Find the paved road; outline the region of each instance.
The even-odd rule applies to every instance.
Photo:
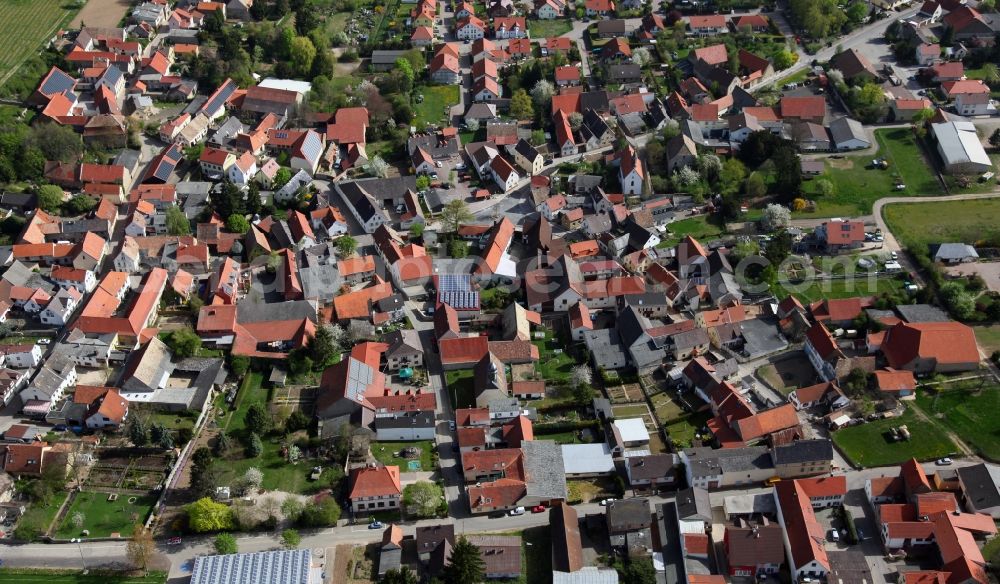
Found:
[[[8,566],[54,568],[95,568],[99,566],[120,565],[126,563],[125,542],[94,542],[79,544],[39,544],[7,545],[0,549],[0,555]],[[498,519],[481,516],[455,519],[409,522],[403,525],[404,535],[413,535],[416,526],[443,523],[454,523],[459,534],[519,530],[548,524],[548,512]],[[847,502],[859,527],[869,536],[875,536],[873,514],[864,502],[862,490],[866,480],[876,477],[898,475],[899,467],[883,467],[846,472],[850,492]],[[301,548],[325,549],[340,544],[363,544],[381,540],[381,530],[370,530],[363,526],[344,526],[303,533]],[[211,537],[189,537],[179,546],[160,545],[159,550],[163,555],[159,561],[170,561],[170,582],[186,582],[190,563],[194,557],[213,553]],[[271,550],[281,548],[279,534],[258,534],[238,537],[240,552]],[[881,559],[881,550],[875,537],[863,543],[863,549],[876,576],[876,584],[886,582],[885,575],[894,572]],[[725,497],[736,494],[769,492],[768,488],[754,487],[711,492],[712,506],[722,506]],[[582,515],[600,513],[604,510],[596,503],[573,506]],[[979,463],[974,458],[955,461],[955,467]],[[653,504],[669,501],[672,497],[650,497]],[[923,465],[929,473],[938,468],[930,463]],[[829,544],[832,550],[838,546]]]

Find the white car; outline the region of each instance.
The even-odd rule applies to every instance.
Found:
[[[890,254],[890,258],[893,260],[897,260],[898,258],[898,254],[896,251],[892,251]]]
[[[840,540],[840,536],[837,530],[832,528],[829,532],[829,540],[833,542],[839,542]]]
[[[51,343],[51,339],[47,338],[41,338],[36,341],[37,344],[42,345],[47,345]]]
[[[527,512],[526,511],[525,507],[518,507],[514,509],[512,509],[507,513],[511,516],[518,516],[523,515]]]
[[[607,506],[611,503],[615,501],[615,499],[611,498],[607,498],[609,499],[604,499],[600,501],[600,506]]]
[[[948,466],[952,464],[953,462],[951,458],[946,457],[936,460],[935,463],[938,466]]]

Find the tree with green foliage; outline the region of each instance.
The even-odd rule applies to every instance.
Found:
[[[418,191],[424,191],[428,189],[430,185],[430,179],[427,175],[421,174],[416,179],[416,187]]]
[[[248,370],[250,365],[250,360],[248,357],[240,355],[232,355],[230,358],[230,370],[233,375],[238,378],[242,378]]]
[[[259,435],[251,432],[245,452],[247,458],[258,458],[263,452],[263,443]]]
[[[861,24],[868,15],[869,13],[869,5],[867,1],[855,0],[848,5],[846,12],[847,17],[850,22],[855,25]]]
[[[459,259],[467,257],[469,252],[466,242],[456,239],[451,241],[448,248],[450,257],[455,259]]]
[[[618,569],[622,584],[656,584],[656,572],[651,560],[644,557],[629,558],[626,564]]]
[[[309,338],[306,345],[314,365],[318,369],[325,369],[327,366],[332,365],[339,351],[339,347],[335,345],[332,334],[328,326],[324,325],[320,325],[313,336]]]
[[[785,142],[783,146],[777,149],[771,158],[775,168],[776,179],[775,186],[780,199],[784,202],[789,202],[797,196],[801,191],[802,178],[801,173],[801,163],[800,158],[794,147],[789,143]]]
[[[764,181],[764,177],[758,172],[751,172],[747,179],[746,190],[748,198],[755,199],[761,197],[767,194],[767,185]]]
[[[213,494],[218,483],[219,476],[214,464],[213,451],[206,447],[200,447],[193,452],[190,485],[192,493],[196,496],[206,497]],[[229,451],[230,440],[224,433],[220,433],[216,438],[215,454],[221,456]]]
[[[996,63],[990,62],[985,62],[981,68],[982,78],[987,84],[992,86],[1000,83],[1000,68]]]
[[[462,535],[452,548],[451,563],[445,567],[442,577],[445,584],[465,584],[483,582],[485,575],[485,563],[480,554],[479,548],[470,542]]]
[[[817,194],[824,197],[828,197],[833,195],[835,191],[835,186],[829,179],[823,178],[815,180],[815,189]]]
[[[764,255],[773,266],[778,266],[791,254],[792,242],[792,236],[786,231],[782,230],[769,241],[765,250]]]
[[[201,339],[195,331],[189,327],[173,330],[166,338],[165,343],[171,351],[174,357],[178,359],[183,359],[194,356],[200,349],[202,345]]]
[[[739,159],[733,158],[727,158],[719,172],[719,177],[720,189],[726,193],[738,193],[745,180],[747,170],[745,166]]]
[[[1000,149],[1000,127],[994,130],[989,139],[989,144],[994,148]]]
[[[139,416],[133,416],[129,424],[128,433],[129,440],[131,441],[134,446],[144,446],[149,443],[149,430],[144,419]]]
[[[300,76],[305,77],[311,70],[312,64],[316,54],[316,48],[308,37],[297,36],[292,40],[290,48],[290,61],[295,72]]]
[[[210,498],[204,497],[184,507],[187,517],[189,529],[196,533],[214,532],[232,529],[234,522],[232,511],[229,506],[214,501]]]
[[[528,93],[523,88],[515,91],[511,98],[509,108],[509,112],[511,116],[519,120],[530,120],[534,115],[534,110],[532,100]]]
[[[438,484],[428,481],[418,481],[406,486],[403,490],[403,502],[407,515],[420,518],[430,518],[435,516],[440,503],[444,495],[442,489]]]
[[[227,217],[226,224],[227,230],[234,233],[245,234],[250,228],[250,224],[246,218],[242,215],[234,214]]]
[[[26,145],[30,148],[37,148],[45,159],[63,162],[72,162],[80,159],[84,151],[84,147],[81,134],[74,130],[71,125],[65,125],[49,123],[42,123],[31,126],[29,138]]]
[[[272,430],[274,422],[272,417],[265,404],[258,403],[252,403],[248,409],[244,418],[244,425],[248,431],[261,435],[266,435]]]
[[[969,320],[975,315],[976,309],[975,297],[959,282],[953,281],[944,284],[940,287],[939,292],[942,302],[956,320]]]
[[[286,167],[280,167],[276,172],[273,181],[273,188],[277,190],[286,185],[292,177],[292,174],[290,169]]]
[[[337,252],[343,257],[349,257],[353,255],[357,248],[357,241],[349,235],[343,235],[336,240]]]
[[[463,224],[471,222],[474,218],[465,201],[461,199],[455,199],[445,204],[440,214],[440,219],[446,230],[456,234],[459,227]]]
[[[415,78],[415,73],[410,61],[402,57],[396,58],[394,72],[398,72],[403,82],[401,89],[402,92],[408,94],[412,91]]]
[[[217,554],[222,555],[234,554],[238,553],[238,547],[236,539],[232,534],[224,532],[217,535],[214,541],[214,548]]]
[[[38,206],[45,211],[53,213],[57,212],[63,204],[64,193],[62,189],[55,185],[46,184],[39,187],[37,194]]]
[[[190,222],[180,207],[172,206],[166,210],[166,225],[168,234],[178,236],[189,235],[191,231],[191,227]]]
[[[774,55],[774,66],[775,70],[782,70],[787,69],[795,64],[798,59],[798,55],[786,49],[782,49]]]
[[[301,544],[301,538],[298,532],[293,529],[287,529],[282,532],[281,538],[283,547],[287,549],[295,549]]]
[[[421,222],[414,222],[410,227],[408,231],[410,238],[415,239],[420,239],[424,232],[425,228],[425,224]]]
[[[303,506],[301,511],[295,522],[303,527],[327,527],[334,526],[340,518],[341,512],[341,508],[334,498],[326,498],[318,502],[312,502]]]
[[[62,207],[64,214],[72,216],[82,215],[87,213],[94,209],[97,203],[94,199],[86,195],[81,194],[73,197],[64,203]]]

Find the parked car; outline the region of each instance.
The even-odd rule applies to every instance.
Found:
[[[377,521],[373,521],[368,525],[368,529],[382,529],[385,527],[384,526],[381,522]]]
[[[449,430],[454,431],[456,430],[456,422],[453,420],[449,420],[448,424],[449,426]]]
[[[829,532],[829,540],[833,542],[839,542],[840,540],[840,536],[837,530],[832,528]]]
[[[600,501],[600,505],[602,506],[606,506],[615,501],[616,500],[612,498],[608,498]]]
[[[523,515],[526,513],[526,509],[523,507],[518,507],[514,509],[512,509],[507,513],[511,516],[518,516]]]
[[[37,344],[42,345],[47,345],[51,343],[51,339],[47,338],[41,338],[36,341]]]
[[[939,459],[934,462],[938,466],[947,466],[952,464],[953,462],[951,458],[947,457]]]
[[[537,505],[533,507],[532,506],[531,512],[534,513],[541,513],[545,511],[547,509],[542,505]]]

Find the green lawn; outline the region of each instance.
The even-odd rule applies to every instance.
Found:
[[[421,452],[419,459],[422,471],[431,471],[435,468],[432,461],[432,455],[434,448],[434,443],[431,439],[426,441],[403,441],[399,442],[375,441],[371,442],[371,450],[374,457],[385,465],[394,465],[399,467],[402,472],[409,470],[408,465],[409,459],[395,455],[407,447],[418,447]]]
[[[468,408],[475,407],[475,398],[473,380],[473,369],[464,369],[460,370],[447,371],[445,377],[453,409]]]
[[[64,0],[3,0],[0,4],[0,22],[16,26],[7,26],[4,34],[0,40],[0,86],[6,81],[8,74],[28,58],[36,53],[45,42],[62,26],[67,25],[77,10],[76,6]]]
[[[130,537],[136,523],[145,521],[157,499],[155,495],[132,496],[128,495],[119,495],[116,501],[108,501],[109,494],[105,493],[79,492],[73,502],[55,534],[61,538],[70,538],[80,536],[83,528],[90,531],[89,537],[107,537],[116,532],[123,537]],[[72,516],[80,511],[86,516],[81,530],[72,525]]]
[[[295,493],[310,493],[330,485],[329,481],[310,481],[308,477],[312,469],[312,465],[309,461],[301,460],[296,464],[289,463],[282,455],[282,443],[277,437],[262,438],[263,446],[263,451],[260,457],[256,458],[229,459],[225,460],[221,469],[224,480],[223,484],[229,484],[242,477],[248,468],[255,467],[261,470],[263,474],[262,488],[266,490],[278,490]]]
[[[152,572],[145,576],[139,575],[111,575],[104,573],[97,573],[85,575],[62,571],[50,571],[38,569],[5,569],[0,569],[0,584],[10,583],[15,584],[162,584],[166,582],[167,574],[160,572]]]
[[[899,464],[912,458],[920,460],[930,460],[953,454],[957,451],[956,445],[933,424],[918,417],[908,409],[902,416],[884,419],[842,429],[833,433],[833,440],[853,463],[866,467],[873,467]],[[905,424],[912,436],[909,441],[890,442],[887,437],[891,427],[897,427]]]
[[[986,458],[994,460],[1000,459],[1000,418],[996,414],[1000,409],[1000,388],[994,385],[981,389],[953,389],[944,391],[920,390],[917,396],[917,404],[926,414],[956,433],[962,441],[972,446]]]
[[[456,85],[436,85],[419,87],[414,89],[414,95],[423,95],[423,102],[414,104],[414,119],[413,124],[418,126],[422,123],[431,124],[448,123],[447,116],[444,112],[444,108],[458,104],[460,88]]]
[[[572,29],[572,23],[567,19],[556,19],[552,20],[531,20],[527,23],[531,39],[555,37],[564,35]]]
[[[50,504],[44,505],[37,503],[31,504],[20,521],[29,524],[38,526],[42,533],[46,531],[55,518],[56,514],[68,496],[67,492],[61,492],[54,495]]]
[[[803,183],[803,193],[817,201],[818,207],[814,213],[801,213],[796,216],[830,216],[864,214],[870,212],[874,201],[885,196],[903,196],[938,195],[943,193],[942,187],[935,177],[930,164],[909,128],[876,130],[875,136],[880,148],[876,155],[845,156],[839,159],[825,158],[826,172],[820,177]],[[828,197],[819,196],[816,191],[819,178],[829,179],[834,184],[834,194]],[[871,168],[871,160],[881,156],[890,162],[886,170]],[[907,186],[904,190],[896,190],[897,179]]]
[[[183,428],[193,429],[197,416],[194,412],[173,413],[144,411],[140,410],[141,415],[145,417],[152,424],[162,424],[166,429],[177,430]]]
[[[717,222],[714,217],[707,215],[703,215],[673,222],[667,225],[669,235],[664,235],[658,247],[673,247],[682,240],[685,236],[690,235],[703,243],[721,236],[725,233],[724,227]]]
[[[987,354],[991,354],[995,351],[1000,350],[1000,325],[983,325],[973,327],[978,342],[980,346]]]
[[[648,414],[648,409],[644,404],[642,405],[616,405],[612,406],[612,411],[616,418],[625,418],[638,416],[642,416]]]
[[[866,277],[859,276],[855,278],[832,280],[812,281],[800,284],[786,284],[776,283],[771,289],[778,298],[784,298],[790,293],[804,302],[812,302],[826,298],[847,298],[859,296],[875,296],[887,293],[895,293],[901,291],[903,287],[903,281],[892,277],[881,277],[871,280]]]
[[[883,214],[889,229],[901,244],[907,247],[917,248],[924,245],[948,242],[962,242],[971,244],[1000,236],[1000,224],[995,219],[1000,213],[1000,199],[982,199],[978,200],[895,204],[884,206]]]
[[[560,383],[568,383],[572,369],[576,364],[575,359],[565,351],[565,346],[549,332],[546,332],[546,338],[532,341],[539,348],[539,360],[536,364],[536,369],[544,380]]]
[[[681,447],[690,446],[695,438],[696,432],[705,426],[706,423],[712,416],[710,411],[690,413],[686,416],[665,424],[664,429],[673,442],[676,447]]]
[[[256,372],[249,372],[243,380],[236,401],[236,409],[228,414],[222,426],[228,433],[239,432],[245,428],[245,415],[250,406],[255,403],[266,404],[268,391],[261,387],[263,380],[263,374]]]

